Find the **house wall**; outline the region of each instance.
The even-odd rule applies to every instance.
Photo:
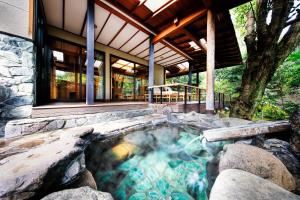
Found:
[[[32,41],[21,38],[0,33],[0,137],[4,135],[4,127],[7,121],[14,119],[25,118],[30,116],[35,95],[34,89],[35,76],[34,78],[35,64],[35,49]]]
[[[95,49],[101,51],[105,53],[105,70],[106,80],[105,78],[106,86],[106,98],[108,101],[111,97],[111,92],[110,87],[111,83],[110,72],[110,55],[114,55],[118,57],[120,57],[133,62],[148,66],[148,61],[132,55],[123,52],[107,46],[103,45],[99,43],[95,43]],[[68,41],[79,44],[80,45],[86,45],[86,39],[82,37],[73,34],[53,27],[49,26],[47,30],[49,35]],[[163,66],[155,64],[155,74],[154,79],[155,77],[155,82],[153,82],[157,85],[163,84],[164,80],[164,70]]]
[[[32,28],[33,24],[32,17],[33,0],[1,0],[0,3],[0,31],[31,39],[32,39]]]

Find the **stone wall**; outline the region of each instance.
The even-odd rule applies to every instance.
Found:
[[[31,115],[32,106],[34,101],[34,92],[35,90],[34,85],[35,77],[34,79],[35,63],[35,50],[33,42],[24,39],[3,34],[0,33],[0,137],[4,135],[4,127],[7,121],[14,119],[26,118]]]

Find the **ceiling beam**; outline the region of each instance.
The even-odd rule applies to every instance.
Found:
[[[141,6],[145,4],[147,0],[145,0],[141,3],[138,3],[131,11],[131,13],[133,13]]]
[[[125,21],[129,23],[140,30],[149,35],[157,35],[156,33],[148,28],[144,25],[137,21],[136,19],[132,18],[130,13],[123,13],[125,12],[121,10],[107,1],[105,0],[95,0],[95,3],[99,6],[105,9],[111,13],[117,16]],[[170,48],[171,48],[181,55],[188,59],[191,59],[192,61],[192,58],[184,52],[179,49],[172,44],[166,41],[160,41],[164,44]]]
[[[171,23],[173,24],[167,28],[160,33],[155,36],[153,40],[153,42],[154,44],[162,40],[169,35],[174,32],[180,29],[181,29],[189,24],[193,22],[200,17],[206,14],[207,12],[207,10],[205,9],[201,9],[184,18],[180,20],[178,24]]]

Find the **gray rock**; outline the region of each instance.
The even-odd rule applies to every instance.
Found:
[[[87,186],[91,187],[93,189],[97,190],[97,185],[93,176],[90,171],[86,169],[86,170],[82,171],[84,172],[80,174],[79,178],[69,185],[68,188],[77,188]]]
[[[297,156],[299,159],[300,157],[300,107],[295,113],[294,112],[290,118],[291,128],[292,129],[291,142],[292,148],[294,152]]]
[[[70,189],[57,192],[51,194],[43,198],[42,200],[113,200],[111,194],[98,191],[91,189],[93,188],[87,187],[82,187],[80,188],[74,189]]]
[[[14,97],[9,99],[5,101],[5,104],[17,106],[27,105],[31,105],[33,102],[33,97],[31,96],[21,96],[19,97]]]
[[[233,169],[228,169],[221,172],[217,178],[214,184],[210,194],[210,200],[299,200],[300,196],[298,196],[290,192],[267,180],[253,174],[241,170]]]
[[[262,149],[253,146],[242,144],[231,144],[225,146],[220,158],[219,171],[221,172],[227,169],[238,169],[246,171],[254,174],[270,181],[290,191],[295,190],[295,181],[293,177],[281,161],[270,153]]]
[[[293,153],[291,145],[287,142],[281,140],[275,139],[269,139],[264,141],[263,149],[264,148],[265,149],[282,161],[282,162],[293,176],[296,182],[296,186],[295,193],[300,194],[300,162],[297,158]]]
[[[42,195],[47,192],[55,191],[75,180],[76,180],[85,169],[85,165],[83,153],[88,143],[81,138],[92,134],[94,128],[86,127],[80,127],[82,128],[77,128],[44,133],[45,134],[35,134],[11,140],[4,140],[0,141],[1,146],[0,153],[0,198],[13,199],[39,199],[41,194]]]

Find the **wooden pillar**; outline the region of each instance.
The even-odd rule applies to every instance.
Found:
[[[196,86],[199,87],[199,72],[197,72],[196,75]]]
[[[207,15],[207,61],[206,82],[206,112],[209,113],[213,113],[214,111],[214,77],[215,71],[214,73],[215,63],[215,22],[214,13],[210,10],[208,10]]]
[[[82,65],[82,48],[80,48],[78,63],[79,63],[79,100],[82,100],[82,95],[83,97],[82,92],[82,72],[83,74]]]
[[[87,15],[87,65],[86,84],[86,104],[90,105],[94,103],[94,28],[95,30],[94,23],[94,0],[88,0]]]
[[[192,85],[192,62],[189,61],[189,66],[188,79],[188,85]]]
[[[149,74],[148,78],[149,76],[148,85],[149,87],[154,86],[154,50],[153,37],[151,34],[150,38],[149,49]],[[148,92],[148,97],[149,99],[148,98],[149,103],[153,103],[153,89],[149,89]]]

